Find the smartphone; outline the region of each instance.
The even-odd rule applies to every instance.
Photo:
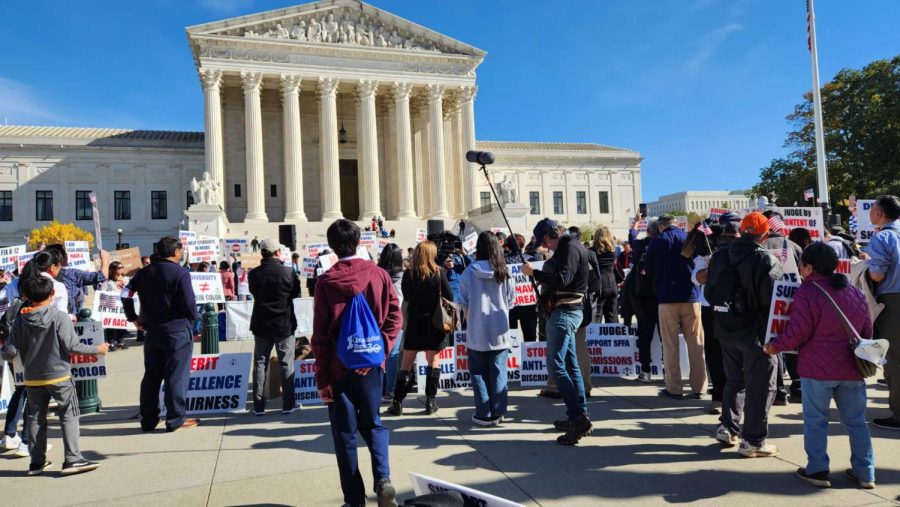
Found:
[[[645,203],[640,203],[639,205],[639,209],[640,217],[642,218],[646,218],[647,214],[647,204]]]

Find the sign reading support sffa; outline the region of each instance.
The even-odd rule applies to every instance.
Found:
[[[637,349],[636,329],[620,324],[593,324],[587,327],[586,344],[589,352],[591,363],[591,376],[604,377],[625,377],[632,376],[640,372],[640,364]]]
[[[251,361],[251,353],[223,353],[192,356],[191,369],[186,402],[188,414],[192,415],[209,414],[241,411],[245,409]],[[164,393],[165,385],[160,389],[159,404],[161,411],[165,413]]]
[[[190,273],[192,284],[196,299],[197,304],[210,303],[222,303],[226,302],[220,273],[194,272]]]

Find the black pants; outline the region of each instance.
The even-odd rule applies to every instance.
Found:
[[[704,332],[704,349],[707,367],[712,385],[711,393],[713,401],[722,402],[726,381],[726,376],[724,368],[722,348],[714,334],[714,330],[713,317],[714,313],[711,307],[707,306],[701,306],[701,319]]]
[[[166,426],[170,429],[176,429],[184,423],[187,411],[187,392],[189,384],[192,353],[192,331],[186,327],[183,331],[167,334],[147,331],[144,349],[144,364],[145,370],[140,389],[140,403],[141,425],[143,429],[150,430],[158,424],[160,411],[159,404],[159,392],[162,382],[165,381],[164,401],[166,409]]]
[[[766,441],[768,433],[768,414],[775,397],[777,361],[775,357],[765,353],[755,338],[748,337],[743,339],[720,342],[722,349],[727,382],[723,396],[723,407],[720,423],[734,434],[740,436],[754,446],[760,446]]]
[[[646,304],[644,308],[644,318],[638,318],[638,342],[639,358],[643,372],[651,373],[651,345],[652,340],[658,326],[658,304]],[[652,372],[656,374],[660,374],[663,372]]]
[[[537,330],[538,318],[536,305],[515,307],[509,311],[509,320],[511,329],[519,329],[521,327],[524,342],[533,342],[537,341]]]
[[[793,354],[782,353],[785,368],[791,380],[791,384],[789,390],[790,395],[795,396],[801,396],[801,383],[798,371],[798,354]]]
[[[602,322],[607,323],[618,323],[616,307],[617,300],[617,296],[612,296],[610,297],[597,299],[595,303],[597,312],[599,313],[602,318]],[[600,322],[599,318],[595,318],[595,322]]]

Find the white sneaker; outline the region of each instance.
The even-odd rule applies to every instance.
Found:
[[[732,447],[738,444],[739,440],[737,436],[733,434],[724,426],[721,425],[717,428],[715,437],[717,441],[728,447]]]
[[[16,450],[22,442],[22,441],[18,434],[11,436],[5,435],[0,443],[0,449],[5,451]]]
[[[22,442],[14,452],[13,455],[18,458],[25,458],[30,457],[30,455],[27,443]],[[50,446],[48,444],[48,452]]]
[[[764,457],[773,457],[778,455],[778,448],[775,446],[766,442],[761,446],[758,447],[750,445],[746,440],[742,440],[739,447],[738,452],[741,456],[749,458]]]
[[[290,409],[280,411],[284,415],[290,415],[301,408],[303,408],[300,406],[296,406]]]
[[[652,381],[652,377],[650,372],[643,372],[639,373],[638,379],[640,382],[647,383],[651,383]]]

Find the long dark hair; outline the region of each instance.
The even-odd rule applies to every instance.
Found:
[[[393,275],[403,270],[403,250],[395,243],[388,243],[383,249],[378,261],[377,265],[390,274]]]
[[[815,242],[806,247],[801,256],[801,262],[806,265],[811,267],[817,274],[831,277],[830,283],[833,288],[842,289],[848,286],[849,282],[846,275],[834,272],[838,266],[838,258],[836,252],[829,246],[821,242]]]
[[[494,272],[494,277],[497,283],[502,283],[509,279],[509,273],[499,241],[496,235],[489,231],[484,231],[479,234],[476,244],[476,260],[487,260]]]

